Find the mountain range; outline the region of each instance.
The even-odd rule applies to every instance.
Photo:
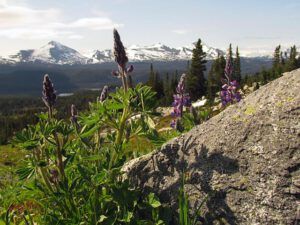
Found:
[[[110,75],[112,70],[117,69],[112,50],[104,50],[78,51],[55,41],[51,41],[38,49],[21,50],[7,57],[0,57],[0,95],[40,95],[42,84],[44,74],[49,74],[54,83],[58,93],[66,93],[84,89],[98,89],[108,84],[112,86],[120,84],[120,80]],[[148,46],[139,46],[135,45],[127,47],[126,51],[130,61],[135,67],[133,74],[135,83],[147,81],[151,62],[155,70],[159,72],[161,78],[165,79],[166,74],[172,75],[177,73],[180,74],[186,72],[188,63],[192,56],[193,44],[184,47],[176,48],[169,47],[160,43]],[[267,69],[272,66],[272,56],[253,55],[246,57],[242,54],[241,61],[242,75],[247,75],[255,74],[263,68]],[[221,50],[204,44],[203,49],[207,54],[206,72],[209,71],[213,60],[220,54],[226,54]]]
[[[0,57],[0,64],[36,63],[64,65],[77,65],[96,64],[108,62],[112,62],[114,59],[112,49],[102,50],[93,50],[80,52],[67,46],[55,41],[50,41],[50,42],[38,49],[21,50],[14,54],[7,57]],[[130,61],[133,62],[156,61],[175,61],[190,60],[192,56],[192,51],[194,47],[194,44],[177,48],[173,48],[160,43],[148,46],[141,46],[135,45],[129,46],[126,50]],[[215,59],[220,54],[225,54],[223,50],[211,47],[203,43],[203,49],[207,55],[207,60]],[[252,54],[251,58],[256,57],[262,57],[263,56],[254,56]]]

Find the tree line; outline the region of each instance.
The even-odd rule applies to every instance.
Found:
[[[207,66],[206,53],[204,52],[200,38],[196,43],[191,61],[187,62],[186,71],[186,85],[187,91],[190,95],[192,100],[194,101],[204,96],[212,103],[214,99],[221,88],[222,84],[221,79],[224,75],[224,70],[226,62],[224,55],[220,54],[212,61],[212,66],[205,77]],[[264,68],[255,74],[246,74],[242,78],[241,61],[238,47],[235,48],[234,54],[231,43],[228,50],[228,56],[233,64],[234,72],[233,70],[232,80],[236,80],[242,86],[246,85],[251,86],[254,82],[258,86],[263,85],[281,76],[283,72],[287,72],[300,67],[300,59],[295,45],[290,48],[288,52],[283,52],[280,45],[275,48],[272,67],[269,70]],[[29,124],[35,124],[37,121],[35,114],[45,110],[41,103],[40,98],[33,98],[7,97],[9,98],[2,97],[0,100],[0,144],[6,144],[14,132],[24,128]],[[157,106],[171,106],[173,99],[173,95],[179,79],[180,75],[177,70],[172,73],[168,73],[163,76],[155,69],[151,63],[148,80],[146,84],[151,87],[156,92]],[[87,110],[89,101],[94,101],[99,93],[95,92],[83,92],[73,95],[75,96],[61,98],[56,107],[60,108],[58,118],[68,118],[70,114],[70,104],[76,104],[79,110]]]
[[[204,49],[200,38],[195,45],[193,52],[191,61],[187,63],[187,67],[186,72],[187,76],[186,81],[186,88],[192,99],[194,101],[204,96],[212,103],[215,97],[217,97],[222,85],[221,81],[224,76],[224,71],[226,64],[226,60],[224,55],[219,53],[217,57],[213,61],[206,77],[205,74],[207,67],[206,53],[202,50]],[[262,68],[261,71],[254,74],[245,74],[242,76],[241,60],[238,45],[235,49],[235,54],[231,43],[229,46],[227,55],[232,63],[233,69],[231,80],[235,80],[242,86],[246,85],[251,86],[255,83],[258,85],[263,85],[281,76],[285,72],[291,71],[300,67],[300,58],[298,55],[297,49],[295,45],[290,48],[288,52],[282,52],[280,44],[274,49],[273,64],[270,69]],[[178,71],[176,71],[172,74],[167,73],[164,78],[161,78],[159,72],[154,70],[152,63],[151,65],[148,80],[146,84],[152,88],[157,93],[156,97],[161,105],[168,106],[172,103],[175,88],[178,83]]]

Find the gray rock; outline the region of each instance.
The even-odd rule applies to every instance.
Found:
[[[180,186],[180,177],[184,168],[187,179],[185,189],[188,193],[192,211],[196,208],[207,195],[208,199],[201,211],[203,224],[300,224],[300,103],[300,70],[295,70],[253,92],[240,102],[229,107],[219,114],[208,121],[194,128],[189,132],[168,142],[158,150],[127,163],[123,169],[130,180],[132,185],[142,189],[143,193],[154,192],[158,194],[162,202],[170,205],[176,213],[178,205],[178,190]]]

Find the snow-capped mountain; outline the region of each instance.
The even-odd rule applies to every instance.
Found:
[[[187,46],[178,48],[172,48],[162,44],[158,43],[153,45],[147,46],[143,46],[135,45],[129,46],[126,50],[128,57],[130,61],[170,61],[183,60],[187,60],[191,59],[192,55],[192,51],[194,47],[194,45]],[[103,51],[97,50],[89,52],[84,52],[83,55],[91,59],[91,62],[95,63],[100,62],[108,62],[113,61],[113,54],[112,50],[105,50]],[[225,53],[221,50],[210,47],[206,45],[203,45],[203,49],[207,54],[207,59],[212,59],[216,58],[218,54],[223,54]]]
[[[26,62],[35,63],[41,63],[65,65],[84,64],[94,64],[114,61],[113,51],[111,49],[101,50],[82,51],[82,52],[77,51],[60,43],[51,40],[48,44],[37,49],[21,50],[14,54],[7,57],[0,57],[0,64],[5,64],[28,63]],[[126,50],[128,57],[131,62],[148,61],[167,61],[190,60],[192,57],[192,52],[195,46],[193,43],[187,46],[176,48],[170,47],[160,43],[152,45],[146,46],[133,45],[128,47]],[[246,51],[241,53],[241,57],[252,58],[272,58],[272,52],[268,52],[261,50],[260,52]],[[203,49],[207,56],[208,61],[214,59],[219,55],[225,54],[225,52],[219,49],[211,47],[203,43]]]
[[[42,47],[38,49],[22,50],[20,50],[17,54],[9,56],[9,60],[13,60],[17,63],[18,62],[36,62],[40,63],[61,64],[84,64],[88,62],[89,58],[85,57],[75,50],[59,43],[54,41],[50,41],[49,43]]]

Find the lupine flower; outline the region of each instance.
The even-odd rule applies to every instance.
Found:
[[[173,95],[174,99],[174,101],[172,104],[173,108],[173,112],[171,114],[172,116],[177,118],[178,119],[174,119],[171,124],[171,127],[176,128],[178,128],[178,124],[181,122],[177,120],[183,117],[183,108],[185,107],[189,107],[191,106],[191,102],[190,97],[188,93],[185,93],[185,81],[186,75],[184,74],[183,73],[176,89],[176,93],[177,94]]]
[[[71,120],[73,123],[77,123],[77,116],[78,116],[76,107],[73,103],[71,106]]]
[[[224,69],[225,79],[221,79],[221,80],[223,84],[222,89],[220,93],[221,101],[222,101],[222,105],[225,106],[228,104],[235,103],[233,102],[238,102],[241,100],[241,96],[239,92],[237,91],[238,87],[239,86],[237,81],[235,80],[231,81],[231,76],[233,71],[233,67],[229,56],[227,56],[225,70]]]
[[[102,102],[108,97],[108,87],[109,86],[105,85],[102,90],[101,94],[99,98],[99,101]]]
[[[123,69],[125,69],[126,65],[126,64],[128,61],[128,57],[127,57],[125,49],[122,42],[120,38],[120,36],[117,30],[115,29],[113,30],[114,40],[114,52],[115,60],[119,66]]]
[[[119,35],[118,31],[115,28],[113,32],[114,36],[114,54],[115,60],[119,66],[118,71],[112,71],[112,75],[118,77],[122,78],[123,87],[124,87],[126,91],[128,87],[131,88],[132,86],[132,79],[130,73],[132,73],[134,69],[134,68],[131,64],[131,66],[127,68],[126,65],[128,61],[128,57],[127,57],[125,49]]]
[[[180,119],[176,119],[172,120],[171,124],[170,124],[172,128],[178,130],[179,132],[183,132],[184,130],[184,128],[182,124]]]
[[[228,54],[226,61],[225,69],[224,70],[225,76],[227,79],[228,80],[232,79],[231,78],[231,76],[233,72],[233,68],[230,56]]]
[[[51,81],[47,73],[44,77],[43,84],[43,90],[42,94],[43,94],[42,98],[45,104],[48,108],[52,108],[56,101],[56,91],[54,89],[53,83]]]

